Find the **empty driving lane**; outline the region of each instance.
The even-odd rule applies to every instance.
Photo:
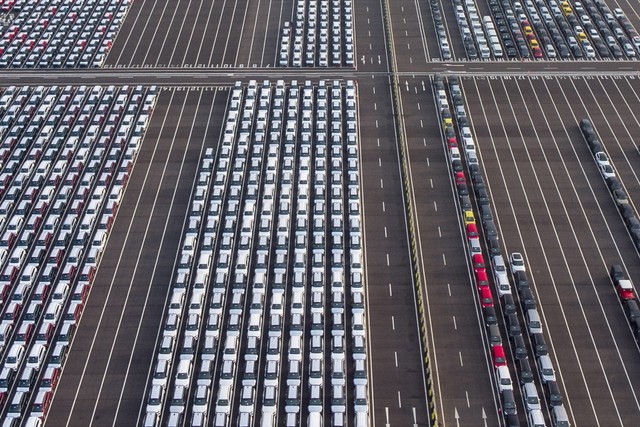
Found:
[[[637,395],[638,385],[638,352],[608,278],[606,270],[615,257],[637,262],[637,257],[585,143],[575,131],[578,119],[571,109],[578,97],[569,79],[480,79],[464,79],[464,90],[472,122],[505,248],[507,252],[522,250],[529,264],[529,275],[546,330],[547,340],[559,383],[563,389],[565,405],[576,424],[633,425],[640,412]]]
[[[188,199],[201,150],[217,142],[220,123],[208,119],[222,115],[227,93],[218,94],[215,90],[173,91],[162,91],[129,184],[84,314],[81,327],[76,335],[63,378],[58,386],[48,420],[49,425],[135,425],[142,404],[149,366],[160,324]]]
[[[414,205],[417,216],[417,229],[422,263],[428,331],[431,355],[431,364],[439,421],[445,425],[479,426],[483,424],[483,416],[489,425],[498,425],[498,398],[493,383],[492,366],[485,342],[483,320],[473,283],[469,274],[468,255],[460,224],[461,213],[456,202],[438,117],[435,105],[431,80],[412,79],[402,82],[401,91],[414,198]]]
[[[362,157],[363,191],[367,276],[371,358],[373,376],[370,384],[373,400],[373,425],[405,426],[414,424],[426,425],[429,421],[422,359],[410,259],[405,213],[395,129],[392,114],[378,114],[392,111],[390,87],[387,78],[362,79],[358,82],[360,125],[360,139],[362,143]]]

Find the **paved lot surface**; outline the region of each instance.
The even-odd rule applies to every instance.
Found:
[[[205,147],[216,147],[221,123],[212,119],[223,114],[228,94],[225,90],[162,91],[147,133],[106,250],[70,354],[47,421],[48,425],[135,425],[144,397],[147,378],[160,325],[189,197],[199,159]]]
[[[598,78],[552,79],[479,79],[463,79],[463,86],[498,222],[505,252],[521,251],[529,263],[529,274],[546,328],[547,340],[565,398],[565,404],[576,425],[628,425],[638,419],[640,408],[638,400],[638,347],[632,335],[607,273],[610,264],[620,261],[629,272],[632,279],[638,280],[638,255],[577,125],[581,118],[590,117],[602,132],[603,141],[632,199],[637,196],[637,180],[632,166],[640,161],[632,141],[640,132],[633,105],[638,103],[637,91],[640,83],[637,79]],[[618,96],[614,105],[609,99]]]
[[[636,62],[464,62],[445,64],[436,61],[439,55],[429,4],[404,1],[390,3],[392,32],[402,99],[402,112],[393,111],[381,2],[354,2],[357,70],[274,70],[279,30],[290,17],[294,2],[265,0],[254,2],[183,0],[176,2],[134,1],[106,63],[123,69],[48,72],[28,71],[2,73],[0,84],[156,84],[170,89],[162,91],[77,334],[46,425],[135,425],[143,405],[145,390],[197,164],[203,149],[217,146],[229,86],[237,80],[286,79],[358,79],[371,357],[373,376],[370,383],[372,425],[428,425],[426,390],[415,308],[394,115],[398,115],[407,144],[421,258],[420,269],[425,279],[428,329],[434,388],[440,425],[500,425],[499,398],[495,389],[476,294],[473,288],[431,88],[431,74],[452,72],[476,76],[461,80],[505,253],[518,250],[525,255],[559,381],[573,425],[634,425],[640,417],[638,349],[607,274],[610,263],[621,262],[635,283],[640,283],[640,266],[637,253],[576,124],[586,116],[592,121],[633,204],[640,203],[639,156],[636,145],[640,138],[640,81]],[[455,60],[465,55],[450,5],[442,4]],[[639,16],[625,3],[628,16],[636,24]],[[151,67],[177,67],[161,73]],[[559,77],[540,78],[540,74],[555,74]]]

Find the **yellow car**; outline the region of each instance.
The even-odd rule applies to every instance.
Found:
[[[582,42],[588,39],[585,33],[583,32],[579,32],[577,35],[579,41]]]
[[[450,118],[445,118],[443,121],[443,126],[446,128],[450,126],[452,127],[453,125],[452,119]]]
[[[532,49],[540,46],[539,45],[539,44],[537,40],[535,39],[531,39],[530,41],[530,45]]]
[[[470,210],[465,210],[463,216],[464,216],[464,220],[465,226],[471,224],[475,224],[475,218],[473,212]]]
[[[526,25],[528,26],[524,26],[524,30],[525,36],[527,36],[534,33],[531,27],[531,26]]]
[[[568,1],[563,1],[561,4],[562,9],[565,15],[573,14],[573,11]]]

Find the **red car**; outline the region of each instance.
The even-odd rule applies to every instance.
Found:
[[[635,297],[632,285],[630,280],[625,279],[621,279],[617,281],[616,289],[621,300],[627,300],[634,299]]]
[[[456,172],[455,175],[455,180],[456,184],[466,183],[466,179],[463,172]]]
[[[466,228],[467,236],[468,239],[478,238],[479,237],[477,229],[476,224],[470,223],[471,224],[467,224]]]
[[[479,287],[479,295],[480,301],[482,308],[491,307],[494,305],[492,297],[490,290],[488,286],[481,286],[483,287]]]
[[[486,276],[486,269],[484,259],[483,260],[483,255],[477,253],[472,256],[472,260],[474,271],[476,274],[480,272],[484,272]]]
[[[541,48],[536,46],[532,49],[534,57],[537,58],[542,58],[543,56],[543,54]]]
[[[482,288],[487,288],[488,290],[489,284],[489,283],[487,275],[485,270],[484,269],[481,271],[477,271],[475,272],[476,284],[480,290]],[[488,296],[491,296],[490,292]]]
[[[506,366],[506,358],[503,346],[501,345],[491,346],[492,357],[495,369],[501,366]]]

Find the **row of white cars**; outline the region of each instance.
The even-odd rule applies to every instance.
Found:
[[[0,132],[0,178],[2,182],[0,201],[0,314],[0,409],[5,426],[22,425],[37,426],[45,419],[70,345],[93,282],[99,260],[103,251],[144,132],[155,104],[156,89],[147,90],[141,87],[67,87],[9,87],[0,94],[0,120],[5,125]]]
[[[351,82],[289,84],[251,81],[247,86],[238,83],[232,90],[217,155],[209,148],[201,162],[172,283],[142,424],[148,426],[163,424],[174,425],[290,425],[328,423],[332,425],[369,425],[368,379],[361,220],[360,184],[356,108],[356,86]]]
[[[13,18],[9,26],[5,28],[0,39],[0,68],[36,68],[93,67],[102,66],[129,9],[131,0],[97,0],[75,1],[51,0],[16,0],[7,10]]]
[[[354,35],[352,15],[352,0],[296,0],[295,21],[286,22],[281,32],[280,44],[277,63],[281,66],[305,67],[354,66]]]

